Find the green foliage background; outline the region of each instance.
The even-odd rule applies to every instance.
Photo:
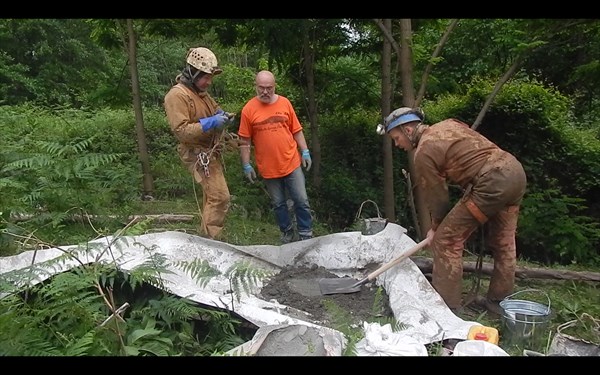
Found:
[[[290,20],[274,22],[267,20],[206,20],[201,29],[195,20],[135,20],[138,40],[137,56],[145,128],[157,202],[140,207],[141,181],[127,60],[120,32],[125,20],[43,19],[0,19],[0,39],[5,47],[0,55],[0,130],[1,254],[27,249],[18,238],[34,231],[40,241],[48,243],[80,240],[123,225],[127,217],[143,210],[171,209],[161,201],[187,213],[198,213],[198,190],[174,153],[175,141],[167,126],[162,107],[163,97],[184,65],[184,55],[190,45],[208,45],[217,55],[224,72],[215,78],[210,92],[227,111],[237,113],[253,94],[253,74],[260,69],[273,69],[278,79],[278,92],[293,101],[309,140],[315,135],[321,144],[321,188],[311,185],[312,172],[307,172],[308,190],[319,234],[354,229],[359,209],[367,199],[382,205],[382,139],[372,130],[382,119],[380,112],[381,79],[379,75],[380,33],[369,20]],[[520,257],[549,264],[598,264],[600,244],[600,208],[598,200],[600,185],[598,86],[594,86],[600,53],[598,48],[585,49],[575,41],[594,46],[600,35],[600,23],[589,20],[461,20],[438,59],[429,62],[430,54],[450,20],[413,20],[415,76],[433,63],[423,107],[430,125],[449,116],[472,123],[497,81],[518,54],[529,50],[524,68],[501,88],[478,131],[521,159],[529,180],[517,236]],[[250,185],[243,180],[237,151],[229,148],[224,156],[227,177],[233,197],[228,237],[245,243],[243,232],[270,233],[259,240],[269,242],[273,220],[266,193],[260,184]],[[297,51],[306,41],[298,36],[307,34],[314,42],[318,128],[308,127],[305,73]],[[394,188],[398,223],[413,232],[403,169],[408,167],[405,153],[394,148]],[[100,228],[89,232],[84,221],[72,222],[73,213],[100,215]],[[301,34],[280,29],[283,24],[297,26]],[[546,64],[540,51],[553,54],[553,64]],[[243,222],[244,218],[257,218],[256,230]],[[551,45],[564,48],[564,58],[552,52]],[[364,217],[378,214],[375,208],[365,208]],[[396,86],[394,102],[401,103],[401,93]],[[343,33],[351,24],[355,34]],[[238,124],[234,123],[228,131],[236,132]]]
[[[0,256],[66,244],[85,243],[100,236],[146,233],[150,231],[183,230],[196,233],[201,193],[179,161],[162,106],[163,97],[183,67],[185,52],[192,46],[207,46],[215,52],[225,72],[215,78],[210,92],[227,111],[237,113],[254,94],[253,79],[256,71],[269,68],[276,73],[279,93],[288,97],[296,108],[309,141],[314,134],[321,145],[321,189],[311,184],[312,171],[306,174],[317,236],[358,229],[362,217],[378,216],[377,206],[363,204],[369,199],[382,206],[383,194],[382,138],[373,131],[381,120],[381,33],[370,19],[218,19],[134,20],[138,39],[137,56],[145,130],[155,190],[153,201],[141,201],[142,179],[136,138],[128,60],[123,48],[122,19],[1,19],[0,24],[0,222]],[[527,171],[528,187],[521,211],[517,236],[520,261],[590,270],[600,266],[600,100],[600,21],[579,19],[462,19],[437,59],[430,58],[450,19],[414,19],[413,50],[415,79],[432,63],[423,105],[429,125],[451,116],[472,124],[498,79],[518,56],[527,51],[523,66],[498,94],[477,131],[517,156]],[[227,313],[201,308],[152,287],[164,287],[156,273],[164,266],[158,258],[129,275],[99,264],[55,276],[52,281],[2,300],[0,316],[0,353],[20,355],[209,355],[220,353],[244,341],[236,319]],[[260,183],[251,185],[243,179],[238,150],[228,147],[223,155],[232,199],[225,229],[225,241],[240,245],[280,243],[265,188]],[[559,323],[597,313],[598,288],[578,281],[560,289],[525,280],[519,287],[547,288]],[[398,223],[414,234],[403,171],[408,165],[405,152],[394,149],[394,188]],[[318,128],[309,128],[303,49],[309,47],[316,51],[315,74]],[[101,294],[120,285],[118,302],[133,301],[131,314],[112,330],[99,328],[97,323],[112,312]],[[192,214],[192,223],[163,224],[146,221],[131,225],[132,214]],[[246,288],[261,273],[241,265],[228,272],[236,291]],[[197,276],[200,284],[213,274],[201,264],[178,265]],[[402,90],[394,77],[394,106],[402,104]],[[349,349],[360,338],[341,322],[340,328],[354,339]],[[478,242],[473,238],[468,248],[477,250]],[[236,132],[237,122],[227,130]],[[455,199],[460,191],[451,187]]]

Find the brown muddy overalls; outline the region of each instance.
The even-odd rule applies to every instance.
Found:
[[[500,148],[464,123],[454,119],[448,119],[427,127],[417,135],[417,147],[414,155],[415,172],[428,206],[435,234],[430,245],[434,258],[433,265],[432,284],[451,309],[461,307],[463,263],[462,259],[464,243],[480,224],[484,224],[486,244],[494,259],[494,266],[486,298],[495,301],[501,300],[513,291],[516,263],[516,251],[515,236],[520,205],[526,188],[526,176],[521,164],[514,156]],[[450,210],[448,182],[459,185],[465,191],[462,197]]]
[[[178,142],[177,151],[182,162],[192,175],[195,181],[201,185],[203,197],[200,212],[201,221],[200,226],[200,234],[209,238],[220,240],[226,214],[229,208],[230,194],[225,178],[223,165],[220,156],[220,148],[218,144],[222,132],[214,130],[204,133],[198,120],[202,118],[214,115],[219,107],[215,100],[207,93],[196,93],[181,83],[176,83],[165,96],[164,107],[171,130]]]

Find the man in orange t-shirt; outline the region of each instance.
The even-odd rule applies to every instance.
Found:
[[[275,93],[275,76],[269,71],[259,71],[255,80],[257,95],[248,101],[242,109],[238,134],[240,138],[240,153],[244,174],[252,184],[257,176],[250,162],[251,153],[250,146],[254,145],[257,168],[264,181],[270,197],[276,220],[281,232],[281,243],[288,243],[294,241],[294,231],[287,204],[288,197],[293,201],[299,241],[312,238],[312,216],[305,186],[305,178],[301,165],[308,171],[312,162],[300,122],[290,101],[285,97]]]

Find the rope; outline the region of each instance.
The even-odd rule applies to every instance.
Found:
[[[485,242],[483,225],[480,226],[481,241],[481,245],[478,254],[476,262],[475,273],[475,280],[473,284],[463,305],[464,307],[468,306],[476,300],[478,295],[481,288],[482,273],[483,257],[483,251],[485,247]]]

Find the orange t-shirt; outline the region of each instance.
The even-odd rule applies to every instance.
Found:
[[[251,138],[255,151],[255,159],[259,173],[264,178],[278,178],[286,176],[299,167],[301,162],[298,150],[298,145],[292,135],[303,129],[299,121],[292,105],[288,99],[278,94],[278,99],[273,103],[267,104],[260,101],[255,97],[248,101],[242,109],[238,134],[241,137]]]

